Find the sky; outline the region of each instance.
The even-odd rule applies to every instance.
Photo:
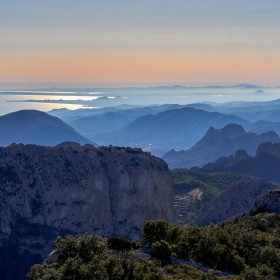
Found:
[[[170,85],[177,84],[193,86],[251,83],[273,86],[279,86],[280,66],[280,0],[274,0],[110,0],[0,0],[0,88],[35,87],[96,87]]]

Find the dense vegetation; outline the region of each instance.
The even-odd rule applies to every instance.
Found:
[[[254,180],[255,178],[251,176],[234,172],[219,172],[215,173],[199,172],[193,171],[186,169],[176,169],[172,171],[173,180],[176,190],[182,190],[187,192],[193,189],[198,188],[202,191],[202,195],[201,200],[202,203],[210,200],[216,197],[223,191],[228,188],[231,184]]]
[[[130,147],[126,147],[114,146],[111,145],[107,146],[99,146],[98,148],[99,150],[112,151],[121,151],[129,153],[137,154],[141,154],[152,155],[149,153],[144,151],[140,148],[135,147],[135,148]]]
[[[50,264],[34,265],[29,274],[29,279],[34,280],[78,279],[85,280],[146,280],[181,279],[186,276],[190,279],[215,279],[215,277],[205,278],[208,274],[199,271],[189,266],[182,265],[177,267],[169,265],[162,267],[161,262],[156,259],[150,259],[149,255],[133,248],[133,243],[128,247],[129,241],[125,241],[119,238],[119,245],[113,244],[119,248],[111,249],[109,245],[111,242],[110,238],[107,241],[95,235],[86,235],[82,236],[69,236],[65,239],[60,238],[56,239],[57,257],[56,263]],[[122,244],[125,247],[121,248]]]
[[[215,269],[230,272],[231,275],[220,277],[224,279],[277,279],[280,275],[280,216],[275,214],[259,214],[252,217],[239,217],[215,226],[203,227],[180,227],[161,221],[149,221],[144,224],[142,241],[138,244],[121,238],[115,238],[103,239],[95,235],[77,236],[70,236],[65,239],[58,238],[56,242],[57,252],[57,259],[51,264],[35,265],[29,273],[29,278],[33,280],[44,279],[87,279],[142,280],[217,279]],[[201,263],[211,268],[206,273],[187,265],[187,260]]]

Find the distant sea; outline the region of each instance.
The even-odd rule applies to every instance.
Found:
[[[30,91],[29,92],[21,91],[0,91],[0,115],[3,115],[12,112],[25,109],[34,109],[47,112],[53,109],[65,108],[75,110],[84,106],[81,104],[71,104],[75,100],[86,100],[84,101],[96,99],[99,97],[97,96],[85,96],[79,95],[77,96],[75,92],[42,92],[38,91],[34,92]],[[26,100],[39,100],[42,102],[23,102]],[[44,103],[45,100],[52,100],[53,103]],[[58,103],[54,103],[55,100],[58,100]],[[69,104],[66,102],[69,101]]]
[[[30,90],[0,90],[0,115],[24,109],[34,109],[47,112],[53,109],[67,108],[73,110],[81,108],[95,108],[117,106],[123,105],[136,106],[156,104],[180,104],[203,103],[218,103],[238,101],[264,101],[280,99],[280,87],[264,87],[245,84],[240,85],[232,86],[202,87],[184,87],[180,86],[166,87],[115,88],[93,88],[67,89],[52,89]]]

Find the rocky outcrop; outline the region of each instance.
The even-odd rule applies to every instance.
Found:
[[[256,153],[256,156],[260,156],[264,154],[266,155],[270,155],[274,156],[278,158],[280,158],[280,143],[265,142],[267,143],[263,143],[260,145],[259,146]]]
[[[255,156],[249,156],[244,153],[244,151],[237,151],[234,156],[225,157],[221,157],[215,162],[209,163],[200,169],[196,167],[196,171],[209,172],[217,172],[232,171],[246,174],[273,181],[280,182],[280,143],[265,142],[259,145]]]
[[[260,213],[273,213],[280,214],[280,189],[278,189],[269,192],[259,197],[256,201],[251,209],[245,214],[250,215],[254,215]]]
[[[192,148],[186,151],[178,151],[172,150],[166,154],[163,158],[168,164],[170,168],[187,168],[195,166],[202,166],[210,162],[216,161],[220,157],[229,156],[233,154],[238,150],[245,150],[250,155],[255,154],[257,149],[260,144],[269,141],[272,143],[280,142],[280,138],[276,133],[272,131],[260,134],[250,133],[252,132],[246,132],[242,126],[235,124],[230,124],[220,129],[216,129],[211,126],[202,139],[195,144]]]
[[[45,257],[51,249],[51,243],[58,234],[63,235],[70,233],[96,233],[103,236],[114,235],[120,235],[132,238],[139,237],[142,224],[144,220],[155,219],[173,220],[172,192],[172,179],[167,166],[163,161],[138,149],[106,147],[95,148],[89,145],[82,146],[67,144],[55,147],[41,147],[33,145],[13,145],[6,148],[0,148],[0,246],[5,247],[1,252],[15,250],[20,258],[23,254],[34,263],[34,256]],[[5,273],[5,267],[0,267],[0,272]],[[8,277],[5,279],[21,279],[17,277]]]
[[[224,191],[218,197],[203,205],[201,209],[198,212],[194,224],[203,225],[208,225],[211,223],[217,223],[237,215],[239,215],[250,209],[256,199],[260,196],[272,190],[278,189],[279,186],[264,180],[257,179],[255,180],[234,184],[229,187]],[[279,204],[278,205],[280,210]]]

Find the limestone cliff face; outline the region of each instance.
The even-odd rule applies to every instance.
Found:
[[[258,213],[273,213],[280,214],[280,190],[278,189],[269,192],[259,197],[255,202],[253,206],[245,215],[254,215]]]
[[[20,244],[18,248],[34,251],[44,257],[50,249],[48,246],[57,234],[74,233],[95,233],[106,236],[114,234],[135,238],[139,237],[141,226],[144,220],[151,219],[161,219],[172,221],[173,217],[172,192],[172,179],[167,166],[162,160],[135,149],[109,148],[95,148],[90,146],[68,145],[63,145],[55,147],[41,147],[33,145],[14,145],[7,148],[0,148],[0,246],[11,238]]]

